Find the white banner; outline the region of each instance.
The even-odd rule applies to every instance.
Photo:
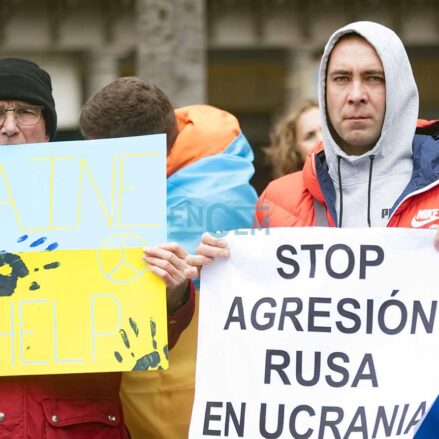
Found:
[[[386,229],[279,228],[268,230],[238,230],[226,236],[232,256],[203,268],[201,280],[199,333],[195,399],[189,438],[221,437],[234,438],[355,439],[412,438],[418,424],[439,393],[439,323],[438,308],[439,254],[433,247],[434,230]]]

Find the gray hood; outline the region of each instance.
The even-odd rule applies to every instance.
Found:
[[[412,143],[415,132],[419,106],[418,92],[406,51],[399,37],[391,30],[379,24],[371,22],[356,22],[343,27],[332,35],[325,48],[320,67],[319,90],[319,99],[322,122],[323,142],[330,175],[336,189],[336,212],[340,216],[340,187],[338,173],[339,159],[343,197],[343,226],[352,227],[368,226],[366,210],[370,210],[371,226],[386,226],[387,219],[383,212],[391,207],[409,181],[412,171]],[[384,67],[386,90],[386,110],[381,135],[373,149],[360,156],[349,156],[337,145],[330,132],[328,125],[325,94],[326,72],[329,56],[335,44],[342,35],[353,32],[359,34],[374,47]],[[372,154],[374,157],[373,168],[370,191],[369,191],[371,159]]]

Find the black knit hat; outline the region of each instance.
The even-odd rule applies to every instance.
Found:
[[[32,104],[44,106],[44,110],[43,114],[45,119],[47,133],[52,141],[55,137],[57,126],[57,117],[54,100],[52,94],[52,88],[51,79],[48,73],[33,62],[27,60],[16,58],[5,58],[0,60],[0,100],[19,100],[28,102]]]

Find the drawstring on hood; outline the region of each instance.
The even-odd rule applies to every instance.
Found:
[[[337,155],[338,163],[338,171],[339,191],[339,216],[338,227],[340,228],[342,227],[343,209],[343,190],[342,186],[341,167],[341,156]]]
[[[333,34],[326,45],[320,67],[319,90],[319,100],[322,124],[323,143],[328,171],[335,188],[335,206],[339,227],[385,226],[388,220],[382,213],[390,208],[409,182],[413,170],[412,143],[414,137],[419,104],[418,92],[408,57],[400,39],[393,31],[379,24],[370,22],[356,22],[342,28]],[[337,143],[331,133],[326,105],[326,73],[330,54],[340,37],[352,33],[357,34],[369,43],[375,50],[383,65],[386,91],[385,114],[380,136],[373,148],[361,155],[348,155]]]
[[[371,217],[370,213],[371,209],[371,194],[372,178],[373,162],[375,157],[376,156],[373,155],[369,156],[370,160],[369,180],[368,189],[368,194],[367,213],[367,218],[368,226],[371,227]]]
[[[343,191],[342,182],[341,165],[341,161],[342,157],[338,155],[337,157],[338,163],[338,171],[339,193],[339,212],[338,227],[340,228],[342,227],[343,213]],[[371,195],[372,177],[373,163],[375,155],[368,156],[370,160],[369,175],[368,191],[367,206],[367,222],[369,227],[371,227],[371,218],[370,214],[371,208]]]

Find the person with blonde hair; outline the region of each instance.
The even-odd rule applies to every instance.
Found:
[[[268,161],[271,165],[273,170],[272,174],[275,179],[287,174],[301,170],[304,164],[307,153],[321,140],[321,127],[318,103],[312,99],[305,99],[297,104],[280,118],[270,133],[270,138],[271,144],[264,151]]]

